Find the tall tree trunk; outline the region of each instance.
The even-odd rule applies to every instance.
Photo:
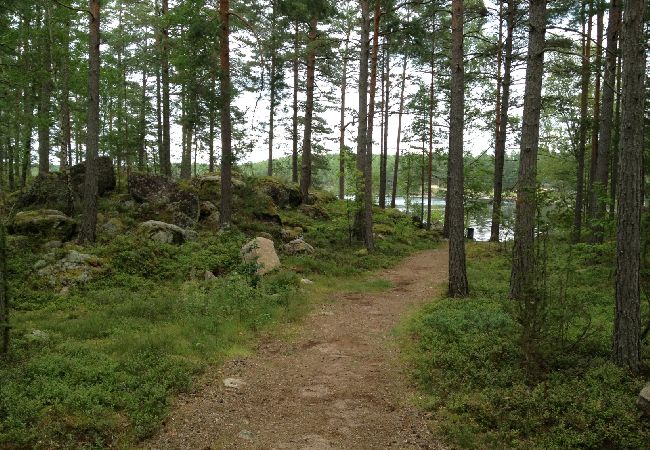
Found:
[[[435,35],[436,31],[435,26],[435,19],[434,17],[431,33],[431,44],[430,77],[429,103],[428,114],[429,121],[428,140],[429,147],[428,152],[428,166],[427,199],[427,229],[430,229],[431,225],[432,187],[431,187],[433,164],[433,116],[434,104],[435,60]]]
[[[612,150],[611,173],[610,214],[613,218],[616,211],[618,202],[617,201],[618,174],[619,160],[619,147],[621,128],[621,94],[622,72],[622,56],[620,47],[617,56],[616,88],[615,103],[613,143]],[[620,23],[622,28],[622,20]]]
[[[616,77],[618,42],[620,27],[621,12],[620,7],[620,0],[612,0],[610,4],[607,31],[607,45],[605,59],[605,70],[603,88],[602,110],[599,127],[599,141],[592,199],[593,208],[592,243],[598,243],[603,241],[603,227],[601,223],[604,217],[607,202],[605,198],[607,191],[610,157],[610,149],[612,145],[612,133],[614,126],[614,104]]]
[[[376,0],[375,2],[373,26],[373,45],[370,60],[370,80],[368,114],[368,121],[366,141],[366,157],[364,163],[364,218],[363,222],[364,230],[364,241],[369,252],[374,250],[373,221],[373,180],[372,175],[373,153],[373,142],[374,122],[376,103],[378,59],[381,10],[380,1]]]
[[[51,62],[52,54],[51,48],[50,21],[49,5],[45,7],[44,14],[42,34],[42,52],[43,64],[38,111],[39,116],[38,129],[38,140],[39,146],[38,150],[39,160],[39,174],[45,174],[49,172],[50,168],[49,158],[50,150],[50,126],[51,124],[50,111],[52,84],[52,66]]]
[[[161,63],[162,95],[162,151],[160,157],[160,168],[162,174],[171,177],[172,173],[171,161],[170,122],[170,79],[169,56],[169,31],[167,23],[169,10],[169,0],[162,0],[162,19],[165,24],[163,25],[161,39]]]
[[[270,83],[270,96],[269,119],[268,148],[268,159],[267,176],[273,176],[273,156],[274,134],[274,127],[276,95],[276,82],[275,77],[277,58],[275,50],[271,56]]]
[[[89,0],[90,17],[89,22],[89,63],[88,96],[87,136],[86,149],[86,173],[84,182],[83,205],[83,217],[81,223],[79,238],[79,242],[94,242],[96,238],[98,182],[97,175],[97,162],[99,142],[99,99],[100,65],[100,0]]]
[[[156,63],[157,61],[156,70],[156,102],[157,146],[157,150],[159,165],[164,158],[163,157],[164,152],[163,147],[162,110],[161,85],[162,63],[162,32],[158,28],[156,31]],[[155,11],[156,17],[160,18],[160,9],[158,0],[155,0]],[[162,172],[162,167],[160,167],[160,171]]]
[[[516,209],[514,241],[510,296],[523,302],[524,308],[533,308],[537,305],[535,292],[536,266],[534,247],[535,220],[537,211],[537,158],[539,142],[539,127],[541,104],[541,97],[544,63],[545,30],[546,26],[546,0],[530,0],[529,36],[521,142]]]
[[[68,159],[71,143],[71,130],[70,107],[69,94],[70,96],[70,80],[69,61],[70,57],[69,44],[70,39],[69,36],[70,20],[67,13],[62,25],[64,40],[62,47],[63,55],[61,55],[60,72],[61,70],[61,84],[60,139],[59,143],[60,147],[59,151],[60,171],[69,166],[72,162]]]
[[[298,181],[298,100],[299,78],[299,63],[298,56],[299,44],[298,37],[299,29],[297,20],[295,24],[294,41],[293,72],[293,102],[292,106],[293,110],[292,129],[292,182],[297,183]]]
[[[497,115],[495,153],[494,193],[490,241],[495,242],[499,242],[500,238],[500,227],[502,219],[502,198],[506,140],[508,123],[508,114],[510,98],[511,74],[513,55],[513,39],[515,20],[516,4],[516,0],[509,0],[507,14],[505,19],[507,28],[505,46],[505,56],[503,64],[503,77],[499,80],[501,83],[501,88],[500,109],[497,109]],[[502,49],[500,43],[499,48],[498,68],[501,69],[501,60]],[[502,17],[503,0],[500,3],[500,17]]]
[[[275,43],[275,38],[271,37],[272,46],[271,51],[270,82],[270,91],[269,122],[268,145],[268,159],[267,176],[273,176],[273,154],[275,117],[276,97],[276,91],[277,51]],[[272,1],[272,10],[271,27],[273,35],[274,36],[276,32],[276,3],[278,2]]]
[[[211,80],[210,84],[211,98],[209,104],[209,161],[208,165],[210,174],[214,172],[214,159],[215,154],[214,150],[215,130],[215,124],[216,118],[214,101],[214,97],[216,93],[215,85],[216,79],[215,71],[211,71]]]
[[[400,148],[402,125],[402,120],[404,108],[405,96],[406,73],[408,58],[404,56],[401,79],[400,97],[400,101],[398,115],[398,123],[396,143],[395,161],[394,165],[391,198],[391,208],[396,208],[396,202],[400,156]]]
[[[307,59],[307,73],[306,96],[304,132],[304,137],[302,150],[301,173],[300,184],[302,199],[304,203],[308,203],[310,189],[312,180],[312,132],[315,82],[316,46],[318,18],[318,16],[311,17],[310,26]]]
[[[582,7],[583,31],[582,52],[581,87],[580,120],[580,124],[579,139],[576,157],[577,161],[576,195],[574,215],[574,222],[572,240],[575,244],[581,240],[581,234],[583,209],[584,185],[585,157],[587,134],[587,122],[589,87],[590,72],[591,34],[592,28],[591,1],[588,14],[585,17],[585,12],[587,0],[583,0]],[[587,27],[586,33],[585,26]]]
[[[35,81],[32,79],[31,88],[26,88],[24,95],[24,119],[26,124],[24,128],[23,143],[23,155],[20,187],[23,188],[27,185],[27,180],[31,170],[32,146],[32,135],[34,123],[34,109],[35,87]]]
[[[596,3],[598,9],[596,23],[597,34],[595,46],[595,72],[594,95],[592,126],[592,136],[591,140],[592,144],[591,153],[588,191],[587,212],[588,225],[590,229],[589,241],[593,243],[598,240],[597,235],[594,231],[597,203],[594,185],[596,176],[599,147],[600,106],[601,88],[602,55],[603,37],[603,23],[604,9],[601,0]]]
[[[463,0],[452,0],[452,24],[451,91],[449,145],[449,178],[448,187],[450,203],[449,208],[449,280],[448,293],[450,297],[465,297],[469,292],[466,270],[464,224],[464,178],[463,155],[464,111],[464,63],[463,40]]]
[[[357,213],[355,220],[355,232],[363,239],[366,246],[372,248],[372,223],[367,223],[367,209],[372,215],[372,198],[368,198],[368,192],[372,193],[372,187],[366,186],[373,181],[368,176],[367,168],[371,166],[372,161],[366,162],[369,158],[367,151],[369,138],[368,121],[368,77],[369,45],[370,25],[368,0],[359,0],[361,15],[359,89],[358,135],[357,144],[357,172],[363,176],[358,177],[356,193]],[[370,233],[367,232],[370,227]]]
[[[347,56],[349,48],[350,32],[349,30],[346,35],[344,57],[342,60],[343,70],[341,84],[341,100],[340,115],[339,138],[339,199],[342,200],[345,198],[345,166],[346,158],[345,135],[345,131],[346,127],[345,122],[346,95],[347,87],[347,81],[348,65]]]
[[[640,260],[640,223],[643,202],[642,189],[642,176],[644,141],[644,87],[645,75],[644,0],[625,0],[621,44],[623,61],[622,76],[622,129],[619,147],[619,172],[617,236],[616,302],[613,341],[613,359],[616,364],[629,370],[634,373],[638,373],[641,367],[640,284],[639,280]]]
[[[387,170],[388,150],[388,135],[390,112],[390,50],[387,38],[384,41],[385,55],[384,59],[385,73],[384,77],[385,81],[385,86],[383,100],[383,110],[384,114],[383,123],[383,143],[381,151],[379,186],[379,205],[381,209],[385,209],[386,205]]]
[[[138,153],[138,171],[144,171],[146,167],[146,162],[147,158],[146,153],[146,147],[147,125],[146,112],[148,104],[147,93],[147,74],[146,65],[143,65],[142,72],[141,89],[140,119],[140,129]],[[147,45],[145,41],[144,50],[145,54],[147,51]]]
[[[222,147],[221,170],[221,195],[220,224],[222,228],[228,228],[231,222],[232,208],[232,144],[231,103],[232,89],[230,73],[229,25],[230,9],[230,0],[219,0],[219,11],[221,22],[219,37],[220,37],[220,68],[219,77],[220,81],[221,125],[221,141]]]

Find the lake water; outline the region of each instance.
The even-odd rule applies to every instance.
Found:
[[[468,217],[468,226],[474,228],[474,239],[478,241],[488,241],[490,237],[491,220],[492,208],[489,200],[480,201],[479,207],[473,208]],[[507,225],[514,212],[514,203],[505,201],[502,208],[506,226],[501,226],[501,240],[512,238],[512,231]],[[445,199],[432,198],[432,215],[433,219],[438,218],[442,219],[444,215],[445,203]],[[420,216],[421,211],[421,197],[411,197],[409,213]],[[403,197],[396,197],[396,208],[406,212],[406,199]],[[427,200],[425,197],[424,202],[424,215],[426,218],[427,208]]]

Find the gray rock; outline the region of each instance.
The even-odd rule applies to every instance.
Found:
[[[314,283],[314,282],[306,278],[302,278],[304,279],[301,279],[301,284],[308,285],[313,285]]]
[[[273,241],[262,237],[257,237],[252,240],[242,247],[240,254],[242,258],[245,262],[255,262],[258,264],[257,275],[263,275],[281,266],[280,260],[275,250]]]
[[[198,233],[190,230],[186,230],[176,225],[158,221],[151,220],[140,224],[137,230],[138,233],[151,239],[157,241],[170,244],[175,244],[179,245],[185,242],[195,240],[198,238]]]
[[[283,227],[281,230],[281,236],[283,241],[288,242],[292,241],[301,237],[303,233],[303,229],[300,227]]]
[[[57,249],[62,247],[62,242],[58,240],[52,240],[54,241],[50,241],[44,244],[44,248],[49,249]]]
[[[292,240],[290,243],[285,244],[283,248],[286,253],[292,255],[307,254],[311,254],[315,253],[314,247],[307,243],[303,239],[300,238]]]
[[[48,262],[44,260],[39,260],[33,265],[34,270],[37,270],[42,269],[48,265]]]
[[[216,277],[213,273],[213,272],[206,270],[204,273],[204,280],[209,281],[207,280],[216,279]]]
[[[77,223],[62,212],[57,210],[53,210],[43,209],[44,210],[24,211],[17,213],[13,220],[9,225],[9,232],[14,234],[33,235],[38,235],[51,238],[55,237],[61,240],[69,240],[76,233]]]
[[[191,219],[195,224],[199,219],[200,209],[198,196],[186,190],[182,189],[178,183],[164,176],[138,173],[134,173],[129,176],[128,185],[129,194],[137,201],[143,203],[147,202],[158,208],[166,209],[170,214],[181,213]]]
[[[124,226],[120,220],[116,218],[112,218],[102,225],[101,230],[106,234],[110,236],[114,236],[120,233],[124,230]]]
[[[650,383],[648,383],[641,391],[637,400],[637,405],[642,411],[646,416],[650,417]]]
[[[85,254],[78,252],[75,250],[70,250],[64,259],[68,264],[84,265],[95,258],[91,255]]]

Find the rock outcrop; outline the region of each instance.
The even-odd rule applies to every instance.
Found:
[[[296,255],[315,254],[315,248],[309,244],[302,239],[298,238],[293,240],[286,244],[285,244],[283,248],[284,252],[290,255]]]
[[[14,234],[31,235],[35,235],[65,241],[70,240],[75,234],[77,230],[77,223],[62,212],[57,210],[43,209],[44,210],[23,211],[17,213],[8,228],[10,233]]]
[[[138,173],[134,173],[129,176],[128,185],[129,194],[138,202],[150,204],[154,209],[163,209],[177,225],[183,227],[192,226],[198,222],[200,214],[200,205],[198,195],[183,189],[174,181],[164,176]]]
[[[156,241],[169,244],[174,244],[179,245],[189,241],[195,241],[198,237],[197,233],[191,230],[186,230],[176,225],[159,221],[150,220],[141,224],[137,229],[137,233]]]
[[[650,383],[648,383],[641,391],[637,400],[637,405],[647,417],[650,417]]]

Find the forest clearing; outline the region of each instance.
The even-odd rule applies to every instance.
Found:
[[[369,448],[650,449],[650,203],[648,199],[650,9],[644,0],[254,0],[3,0],[0,5],[0,449],[92,448],[211,449],[231,448],[362,449]]]

